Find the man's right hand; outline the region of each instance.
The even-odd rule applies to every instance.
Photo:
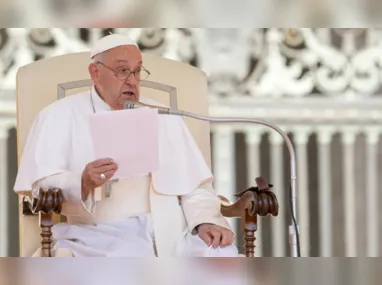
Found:
[[[114,174],[118,168],[117,164],[109,158],[102,159],[96,160],[86,165],[85,169],[83,170],[82,177],[82,196],[85,200],[91,190],[101,186],[107,182]],[[104,174],[104,179],[102,179],[102,174]]]

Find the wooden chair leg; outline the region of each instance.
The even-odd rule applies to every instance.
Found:
[[[54,224],[55,218],[54,220],[55,214],[60,215],[63,201],[63,197],[61,189],[55,188],[53,189],[39,189],[37,193],[35,198],[25,197],[23,199],[23,215],[39,215],[40,224],[41,232],[40,234],[42,238],[41,243],[41,257],[53,257],[52,251],[53,247],[52,228]]]
[[[41,234],[40,234],[42,238],[41,245],[41,257],[52,257],[52,243],[53,245],[52,233],[51,229],[53,225],[53,216],[52,218],[53,212],[48,212],[50,213],[40,213],[40,220]]]
[[[249,215],[247,209],[245,212],[245,216],[242,220],[244,224],[244,240],[245,256],[248,257],[254,257],[255,255],[255,244],[256,236],[255,236],[257,229],[257,215],[251,216]]]

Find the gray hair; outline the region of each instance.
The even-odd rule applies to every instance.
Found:
[[[104,57],[105,53],[106,52],[102,52],[98,54],[93,57],[93,63],[99,62],[103,62]]]

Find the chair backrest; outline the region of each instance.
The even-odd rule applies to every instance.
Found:
[[[39,111],[56,100],[89,88],[92,84],[88,71],[88,65],[90,61],[88,52],[81,52],[40,60],[20,68],[17,74],[17,118],[18,158],[19,162],[33,120]],[[200,70],[187,64],[171,60],[151,54],[143,54],[143,65],[151,74],[147,81],[141,83],[141,92],[142,96],[153,99],[158,102],[174,108],[204,115],[208,115],[208,89],[206,75]],[[31,256],[40,245],[41,240],[38,216],[23,216],[20,208],[20,256]],[[211,168],[210,143],[210,127],[208,122],[183,118],[203,154],[207,163]]]

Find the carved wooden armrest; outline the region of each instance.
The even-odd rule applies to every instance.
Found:
[[[25,197],[23,199],[23,215],[39,215],[40,219],[41,235],[42,239],[41,244],[41,251],[42,257],[52,257],[52,246],[53,242],[51,228],[53,225],[53,213],[60,214],[62,209],[63,197],[61,189],[55,188],[53,189],[39,189],[35,198]]]
[[[265,216],[269,215],[276,216],[278,215],[279,206],[276,195],[269,190],[274,186],[272,184],[268,184],[264,178],[259,177],[255,179],[257,187],[251,187],[236,194],[237,199],[234,203],[230,203],[225,197],[219,196],[222,201],[221,210],[224,217],[237,217],[242,218],[242,224],[244,232],[245,248],[245,253],[247,257],[254,257],[255,239],[255,233],[257,229],[257,215],[261,216]]]

